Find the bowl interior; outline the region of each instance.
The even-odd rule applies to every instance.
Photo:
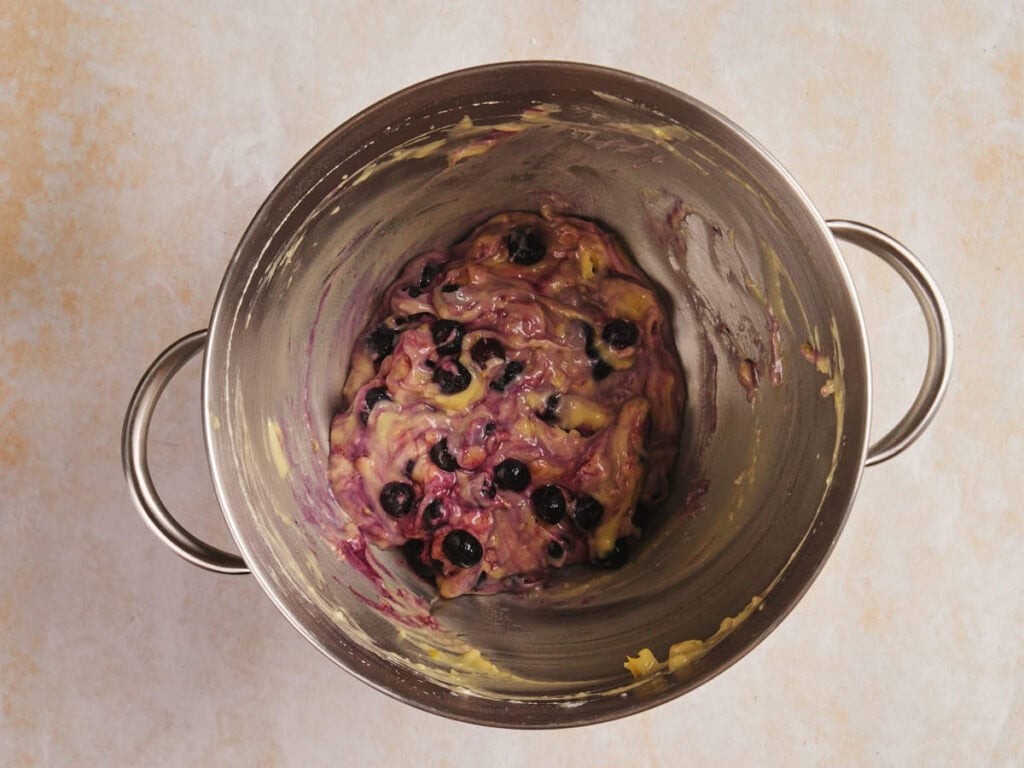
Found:
[[[564,64],[518,64],[460,72],[390,97],[332,134],[295,167],[255,218],[229,268],[214,312],[205,376],[209,450],[222,506],[243,554],[272,598],[306,636],[356,675],[405,701],[462,719],[505,725],[549,726],[601,720],[652,705],[700,683],[742,655],[784,615],[817,571],[842,523],[861,471],[868,412],[864,334],[848,275],[823,224],[787,176],[752,141],[705,107],[671,90],[622,73]],[[532,595],[439,599],[393,554],[364,545],[327,487],[328,430],[346,372],[348,357],[376,298],[406,260],[427,249],[452,245],[480,221],[501,210],[538,210],[541,206],[593,219],[615,231],[669,302],[686,381],[685,425],[672,494],[630,563],[615,573],[570,568],[548,590]],[[674,645],[678,664],[636,681],[622,664],[644,647],[663,662]]]

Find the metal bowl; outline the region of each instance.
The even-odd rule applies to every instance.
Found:
[[[156,533],[191,562],[224,573],[252,572],[282,613],[321,651],[357,677],[406,703],[461,720],[510,727],[559,727],[612,719],[662,703],[705,682],[748,652],[789,612],[821,567],[844,523],[864,466],[896,455],[920,434],[938,407],[950,371],[951,337],[945,305],[925,271],[898,242],[862,224],[824,221],[783,168],[747,134],[703,104],[670,88],[623,72],[559,61],[495,64],[445,75],[400,91],[348,121],[308,153],[278,185],[252,221],[228,266],[207,332],[192,333],[165,351],[145,374],[128,410],[123,438],[125,469],[135,500]],[[364,545],[327,487],[328,429],[346,372],[347,357],[376,297],[406,259],[430,247],[446,247],[494,212],[546,206],[601,221],[619,236],[669,301],[686,379],[687,406],[673,493],[629,564],[613,574],[570,568],[550,588],[536,594],[439,599],[393,555]],[[870,381],[864,321],[835,237],[847,238],[881,255],[911,284],[928,320],[931,354],[920,396],[898,427],[869,450]],[[164,508],[149,477],[145,454],[150,413],[166,382],[204,343],[203,410],[208,458],[221,507],[242,557],[211,548],[185,531]],[[637,678],[623,665],[629,655],[651,667]]]

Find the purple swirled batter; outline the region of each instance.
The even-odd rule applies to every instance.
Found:
[[[342,410],[332,420],[329,477],[336,498],[368,540],[384,547],[401,546],[414,570],[436,583],[442,596],[519,590],[543,583],[554,569],[582,561],[613,569],[626,562],[629,540],[639,535],[642,512],[664,499],[679,443],[683,398],[682,374],[666,310],[646,277],[610,235],[593,222],[543,211],[539,214],[514,212],[495,215],[450,249],[431,251],[411,260],[387,290],[352,355]]]

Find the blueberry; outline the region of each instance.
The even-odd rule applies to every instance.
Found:
[[[614,370],[610,365],[603,360],[597,360],[592,367],[592,375],[595,381],[601,381],[608,377]]]
[[[404,468],[404,473],[406,476],[411,478],[412,473],[415,467],[415,460],[408,460]]]
[[[604,326],[602,333],[602,338],[613,348],[620,350],[633,346],[637,342],[639,334],[637,326],[632,322],[628,320],[618,319],[614,319]]]
[[[494,482],[497,487],[506,490],[520,492],[526,489],[531,481],[531,475],[528,466],[523,462],[517,459],[506,459],[498,464],[494,470]]]
[[[481,560],[483,553],[483,549],[476,537],[464,530],[454,529],[447,534],[442,543],[442,550],[445,556],[456,566],[466,568],[473,566]]]
[[[484,434],[488,436],[494,433],[497,425],[493,422],[488,422],[484,428]]]
[[[476,364],[482,368],[488,360],[494,358],[505,359],[506,355],[504,346],[499,340],[493,337],[484,337],[476,341],[470,349],[471,358]]]
[[[617,569],[624,565],[628,558],[628,542],[626,538],[619,538],[616,542],[612,550],[605,556],[597,559],[593,562],[596,566],[610,570]]]
[[[379,498],[381,506],[388,515],[394,518],[401,518],[408,514],[411,509],[414,496],[414,490],[411,484],[403,482],[388,482],[383,488]]]
[[[564,547],[557,541],[551,541],[547,548],[547,555],[553,560],[559,560],[564,554]]]
[[[642,529],[646,528],[651,519],[653,510],[650,505],[644,502],[639,502],[634,509],[631,520],[634,525]]]
[[[496,391],[503,392],[508,385],[523,371],[524,367],[522,363],[513,360],[507,362],[504,370],[500,378],[491,382],[489,386]]]
[[[406,559],[413,571],[419,576],[430,582],[434,582],[434,573],[432,568],[424,561],[422,556],[426,545],[422,539],[409,539],[403,544],[402,549]]]
[[[537,412],[537,416],[543,421],[550,423],[556,420],[557,416],[557,410],[560,398],[558,394],[550,394],[546,400],[544,410]]]
[[[588,358],[595,360],[599,358],[599,353],[594,344],[594,331],[593,327],[586,323],[584,326],[585,352]]]
[[[395,347],[398,332],[384,325],[380,325],[367,335],[365,342],[369,351],[374,358],[379,361],[392,353]]]
[[[537,488],[531,495],[531,501],[534,513],[538,519],[547,524],[554,525],[560,522],[566,513],[566,503],[563,493],[556,485],[545,485]]]
[[[434,499],[426,507],[423,512],[423,525],[428,530],[434,530],[439,527],[444,518],[444,512],[438,499]]]
[[[577,525],[584,530],[592,530],[598,527],[603,517],[604,511],[603,505],[593,497],[585,495],[576,499],[573,511],[573,517]]]
[[[514,227],[510,232],[507,238],[507,245],[510,261],[517,264],[526,265],[532,265],[538,263],[545,255],[545,244],[542,234],[535,229],[522,227]]]
[[[441,291],[445,293],[450,293],[458,290],[461,287],[457,284],[449,283],[442,286]]]
[[[383,401],[390,401],[391,397],[385,387],[373,387],[366,391],[363,408],[359,415],[361,423],[365,425],[368,421],[369,413],[378,402]]]
[[[441,271],[441,267],[438,263],[430,262],[423,267],[419,283],[419,288],[424,289],[429,286]]]
[[[457,321],[445,319],[438,319],[431,326],[431,334],[439,356],[458,356],[461,351],[461,346],[465,331],[464,326]]]
[[[433,380],[439,387],[442,393],[446,395],[458,394],[468,388],[472,380],[469,372],[459,361],[447,360],[448,365],[439,364],[433,371]]]
[[[447,438],[443,438],[432,446],[429,452],[430,459],[436,466],[445,471],[452,472],[456,471],[459,467],[456,459],[448,450]]]
[[[418,298],[424,292],[416,286],[409,286],[406,290],[407,294],[412,298]]]

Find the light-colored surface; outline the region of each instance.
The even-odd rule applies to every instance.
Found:
[[[101,4],[15,2],[0,11],[0,565],[0,765],[21,765],[510,765],[845,764],[1012,765],[1024,762],[1024,511],[1024,411],[1020,403],[1024,325],[1021,197],[1024,184],[1024,9],[1019,3],[890,5],[826,2],[803,5],[579,3],[291,4],[287,11],[252,2],[235,15],[201,2]],[[226,260],[252,214],[277,180],[311,144],[358,109],[407,84],[461,66],[514,58],[566,58],[616,66],[656,78],[702,99],[745,127],[787,166],[825,215],[863,219],[896,235],[919,254],[945,291],[957,331],[957,365],[946,405],[922,440],[901,457],[867,472],[848,525],[822,575],[789,618],[754,652],[721,677],[682,699],[618,723],[563,732],[512,733],[453,723],[401,706],[337,670],[300,638],[248,577],[218,577],[185,564],[155,541],[130,504],[118,461],[123,408],[140,373],[163,345],[206,322]],[[865,307],[875,363],[876,435],[911,402],[924,364],[924,326],[909,290],[869,257],[846,250]],[[201,448],[197,365],[189,365],[157,410],[151,452],[156,480],[185,523],[225,545]]]

